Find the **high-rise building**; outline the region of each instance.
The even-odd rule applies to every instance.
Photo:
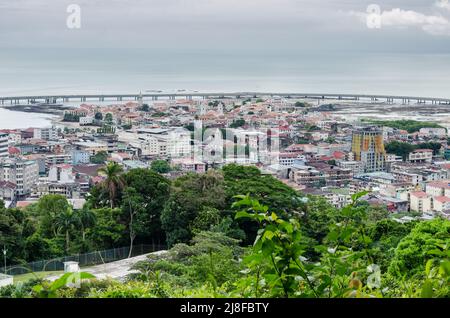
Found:
[[[368,173],[371,172],[385,171],[385,162],[386,152],[384,146],[382,130],[375,126],[369,126],[367,127],[359,128],[354,131],[352,137],[352,151],[355,161],[362,161],[364,172]]]
[[[9,138],[8,134],[2,133],[0,133],[0,158],[3,158],[8,157],[8,150]]]
[[[4,158],[0,160],[0,181],[11,182],[17,186],[17,194],[21,196],[31,193],[32,187],[38,182],[39,176],[39,166],[37,162],[32,160],[26,160],[14,158]]]

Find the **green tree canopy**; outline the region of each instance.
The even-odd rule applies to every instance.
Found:
[[[406,275],[411,276],[423,272],[427,260],[432,259],[436,253],[434,251],[442,250],[446,244],[448,245],[450,241],[450,221],[442,219],[436,219],[432,221],[418,223],[407,236],[402,239],[396,248],[395,253],[389,268],[389,272],[396,276]]]
[[[166,160],[156,160],[151,163],[151,170],[153,170],[155,172],[163,174],[171,171],[171,168],[169,164]]]

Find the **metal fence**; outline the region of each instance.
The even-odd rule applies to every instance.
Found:
[[[80,267],[92,266],[120,260],[128,258],[130,249],[129,245],[128,247],[117,248],[106,250],[68,256],[47,260],[38,261],[10,266],[6,266],[6,274],[11,275],[19,275],[32,272],[53,271],[60,271],[64,270],[64,262],[73,261],[78,262]],[[131,257],[137,256],[162,250],[166,249],[166,247],[162,245],[147,245],[143,244],[139,245],[133,246]],[[5,273],[5,268],[0,266],[0,273]]]

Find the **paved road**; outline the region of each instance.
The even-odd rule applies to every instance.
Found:
[[[135,271],[130,271],[130,268],[135,264],[140,261],[146,260],[148,255],[152,254],[156,255],[165,253],[167,251],[159,251],[154,253],[146,254],[131,258],[90,267],[82,268],[81,271],[91,273],[99,279],[111,278],[113,279],[120,280],[124,278],[129,274],[133,273]],[[59,278],[62,275],[53,276],[47,277],[48,280],[53,281]]]

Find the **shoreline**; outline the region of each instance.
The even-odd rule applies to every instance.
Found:
[[[55,105],[45,104],[23,105],[2,105],[1,108],[11,111],[19,112],[32,113],[55,115],[62,116],[65,110],[74,109],[76,107],[71,106],[67,106],[60,104]]]

